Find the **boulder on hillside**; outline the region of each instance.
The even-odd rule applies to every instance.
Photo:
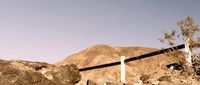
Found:
[[[73,85],[78,82],[80,81],[81,77],[79,73],[79,71],[76,65],[73,65],[57,66],[45,63],[39,62],[20,61],[10,61],[0,60],[0,85]]]

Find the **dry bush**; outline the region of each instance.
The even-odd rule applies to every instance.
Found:
[[[198,49],[200,46],[200,37],[197,37],[197,35],[200,31],[200,29],[194,22],[192,18],[192,17],[188,16],[190,17],[186,17],[188,18],[184,20],[179,20],[178,23],[177,23],[180,28],[182,37],[186,45],[186,49],[188,46],[188,50],[189,50],[191,54],[190,56],[188,51],[186,51],[185,55],[185,59],[187,57],[191,57],[191,61],[193,70],[192,72],[195,72],[192,74],[200,75],[200,54],[198,53]],[[175,34],[178,33],[174,30],[170,31],[172,32],[163,32],[164,34],[164,38],[159,38],[159,39],[162,43],[166,43],[171,46],[175,45],[175,41],[178,37],[179,39],[179,35]],[[184,66],[183,72],[184,71],[188,71],[186,70],[191,68],[186,65],[186,62],[187,64],[186,60],[178,56],[180,56],[180,51],[170,51],[172,52],[168,52],[167,55],[173,58],[174,58],[175,62],[176,62]]]
[[[178,24],[182,32],[183,39],[186,43],[187,42],[191,44],[189,45],[191,49],[195,49],[199,47],[200,47],[200,37],[195,36],[195,34],[199,33],[200,31],[200,27],[199,29],[198,25],[195,24],[192,18],[193,17],[188,16],[186,20],[179,20],[177,24]]]
[[[166,43],[171,46],[175,45],[174,39],[175,41],[176,37],[179,37],[178,35],[176,36],[176,31],[174,30],[171,31],[173,32],[167,32],[163,31],[164,35],[164,38],[159,38],[158,40],[162,42],[162,43]]]

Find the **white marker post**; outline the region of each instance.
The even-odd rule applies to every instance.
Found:
[[[192,59],[191,55],[192,57],[192,53],[188,45],[189,44],[185,44],[186,57],[186,59],[187,63],[185,63],[189,66],[192,66]]]
[[[185,41],[185,45],[186,59],[186,65],[188,66],[192,66],[192,49],[190,49],[190,42],[189,44],[190,38],[189,37],[185,37],[184,39]]]
[[[125,66],[124,59],[125,61],[125,56],[121,56],[121,83],[124,85],[125,83]]]

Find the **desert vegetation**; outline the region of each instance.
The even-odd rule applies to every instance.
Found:
[[[174,30],[173,30],[170,32],[162,32],[164,33],[164,37],[159,39],[162,43],[166,43],[171,46],[176,45],[176,42],[175,42],[177,38],[182,38],[184,42],[185,46],[184,57],[185,55],[185,61],[183,58],[177,57],[180,55],[180,51],[171,51],[166,54],[169,56],[170,56],[176,60],[173,62],[176,62],[182,66],[183,66],[183,72],[187,72],[193,76],[200,76],[200,55],[198,51],[199,51],[200,43],[200,37],[198,36],[200,31],[200,30],[199,26],[195,23],[191,16],[190,16],[183,20],[178,20],[177,25],[179,26],[180,32],[180,33]],[[192,72],[191,70],[192,68]]]

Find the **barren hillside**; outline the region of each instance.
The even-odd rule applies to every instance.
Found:
[[[127,83],[131,84],[135,83],[140,82],[142,77],[147,75],[149,79],[147,79],[151,84],[157,82],[159,78],[171,78],[165,81],[169,81],[172,85],[174,81],[176,85],[179,84],[189,84],[190,81],[184,76],[180,75],[180,72],[176,71],[173,72],[165,66],[175,62],[176,62],[175,58],[172,57],[174,56],[166,56],[165,54],[161,54],[156,56],[131,62],[127,63],[126,64],[126,77]],[[139,47],[114,47],[106,45],[96,45],[91,47],[90,47],[78,53],[72,55],[68,57],[62,61],[57,64],[58,65],[75,64],[80,68],[108,63],[109,63],[120,60],[120,56],[124,55],[126,58],[131,57],[137,56],[142,54],[152,52],[157,50],[158,49]],[[116,66],[115,66],[104,68],[81,72],[82,78],[82,80],[76,85],[86,85],[86,81],[88,80],[92,80],[94,82],[99,83],[97,84],[102,85],[106,82],[119,82],[120,80],[120,66],[118,65]],[[182,53],[178,56],[181,58],[184,58]],[[185,82],[183,82],[184,80],[185,78]],[[143,79],[143,83],[145,83],[144,81]]]

